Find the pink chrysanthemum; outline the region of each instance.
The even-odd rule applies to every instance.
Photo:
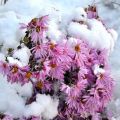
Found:
[[[0,73],[2,73],[4,75],[8,74],[10,69],[9,70],[9,65],[5,62],[0,61]]]
[[[11,83],[18,82],[22,85],[26,83],[31,82],[33,86],[33,93],[32,98],[28,99],[27,104],[30,104],[35,101],[36,95],[40,93],[41,94],[45,94],[53,96],[57,96],[59,98],[58,115],[52,120],[82,120],[89,119],[98,120],[104,111],[106,104],[110,100],[112,96],[113,86],[113,79],[111,78],[108,63],[108,51],[104,49],[103,50],[99,49],[93,48],[86,42],[84,40],[73,38],[66,36],[66,40],[62,40],[59,42],[53,43],[49,36],[44,36],[48,28],[48,15],[40,18],[36,18],[31,21],[28,25],[22,24],[22,28],[26,28],[27,29],[25,37],[28,41],[27,42],[23,40],[26,46],[30,49],[31,55],[27,66],[20,67],[16,64],[9,64],[6,59],[6,62],[0,62],[0,73],[7,76],[8,79]],[[96,8],[91,6],[88,10],[88,17],[93,18],[97,17],[96,14]],[[36,116],[34,117],[30,116],[29,118],[25,118],[25,120],[32,119],[36,120],[41,118]]]
[[[74,58],[77,63],[78,66],[83,66],[87,60],[87,55],[88,53],[86,44],[82,41],[78,39],[77,40],[77,44],[76,42],[73,46]]]
[[[40,41],[40,43],[42,38],[45,36],[45,32],[47,30],[47,20],[48,20],[48,16],[43,16],[43,17],[37,19],[34,19],[33,21],[31,21],[30,27],[32,26],[33,27],[34,26],[34,29],[32,27],[31,40],[36,43],[37,41]],[[34,26],[35,25],[35,26]]]
[[[7,115],[1,120],[13,120],[13,118],[11,116]]]
[[[63,80],[64,79],[64,75],[65,71],[64,70],[64,66],[62,64],[58,64],[54,61],[51,61],[49,65],[51,69],[50,68],[49,76],[51,76],[51,77],[59,80]]]
[[[36,46],[32,48],[32,52],[35,56],[35,58],[42,58],[46,57],[47,53],[48,53],[47,50],[47,45],[43,44],[39,44],[41,45],[36,45]]]

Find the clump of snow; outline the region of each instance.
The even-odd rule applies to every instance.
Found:
[[[18,30],[18,20],[15,13],[11,11],[8,12],[0,13],[0,29],[1,27],[0,31],[1,35],[0,36],[0,44],[4,44],[4,48],[8,47],[12,48],[11,47],[13,48],[17,46],[18,44],[19,46],[19,42],[18,42],[20,38],[20,37],[16,35]]]
[[[86,21],[87,19],[87,14],[84,9],[85,8],[79,7],[77,7],[73,12],[72,18],[73,16],[74,20],[79,21]]]
[[[51,98],[51,96],[42,94],[37,94],[36,99],[36,101],[31,104],[27,106],[27,110],[25,112],[25,116],[29,116],[28,117],[32,115],[39,116],[43,117],[45,120],[49,120],[54,118],[58,113],[57,107],[58,109],[58,102],[60,102],[56,99]]]
[[[28,83],[22,86],[19,84],[15,84],[17,83],[12,84],[13,89],[15,90],[17,94],[20,94],[18,95],[26,99],[27,99],[31,97],[33,92],[33,87],[31,82]]]
[[[108,32],[105,27],[102,23],[101,21],[94,19],[90,20],[92,19],[88,19],[86,22],[86,24],[82,24],[75,22],[71,22],[68,27],[68,32],[70,36],[79,38],[85,40],[87,40],[92,46],[93,47],[97,47],[101,49],[104,49],[105,48],[111,51],[113,51],[115,42],[117,38],[117,33],[113,30],[111,30]]]
[[[29,49],[27,47],[23,46],[22,48],[15,51],[14,50],[13,57],[13,58],[18,59],[19,59],[19,60],[23,65],[24,66],[28,65],[29,59],[31,54]]]
[[[95,75],[100,74],[101,72],[101,74],[105,73],[105,71],[102,67],[101,69],[98,64],[95,64],[93,67],[93,71]]]
[[[118,99],[114,100],[116,99],[112,100],[112,101],[109,105],[107,109],[108,109],[108,111],[112,114],[110,115],[115,117],[112,117],[112,120],[119,120],[120,118],[120,106],[119,108],[120,104],[120,99]]]
[[[0,75],[0,112],[5,113],[11,115],[15,117],[20,117],[22,115],[25,108],[25,103],[24,99],[21,99],[23,98],[19,96],[15,90],[16,89],[13,89],[11,85],[6,81],[6,78]]]
[[[23,65],[19,60],[15,59],[12,57],[7,57],[8,62],[13,65],[16,64],[20,67],[23,67]]]
[[[0,61],[5,61],[5,55],[2,53],[0,53]]]
[[[59,103],[58,99],[54,98],[54,99],[50,96],[49,95],[37,94],[36,99],[36,101],[28,105],[25,105],[26,101],[26,99],[30,98],[32,94],[32,84],[30,83],[25,84],[24,86],[20,86],[19,84],[12,84],[8,83],[6,78],[0,75],[1,80],[0,81],[0,99],[0,112],[10,115],[15,118],[20,118],[24,115],[25,117],[36,116],[41,116],[45,119],[48,120],[54,118],[58,113],[58,103]]]

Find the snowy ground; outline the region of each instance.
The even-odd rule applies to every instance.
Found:
[[[6,5],[4,8],[4,6],[0,7],[0,19],[1,19],[5,20],[2,18],[4,15],[8,17],[9,21],[15,20],[14,24],[12,23],[8,26],[6,26],[9,29],[4,29],[4,31],[1,30],[1,27],[0,29],[0,33],[1,31],[5,33],[7,30],[11,30],[12,29],[11,33],[7,34],[8,38],[12,40],[16,38],[12,38],[8,35],[14,34],[14,30],[15,32],[17,28],[13,25],[16,25],[17,27],[17,23],[16,20],[8,16],[9,13],[2,14],[2,13],[7,11],[11,11],[11,16],[13,14],[12,11],[14,11],[19,15],[16,17],[20,17],[21,19],[21,21],[28,22],[32,17],[36,16],[35,13],[37,14],[39,11],[40,10],[39,7],[43,8],[45,7],[44,4],[39,2],[39,4],[36,2],[39,0],[29,0],[29,3],[28,0],[10,0],[11,2],[9,6]],[[120,120],[120,91],[119,93],[120,85],[120,53],[119,55],[120,47],[120,35],[119,38],[115,46],[115,48],[113,52],[110,57],[110,61],[113,75],[116,83],[114,94],[114,99],[110,106],[108,108],[110,110],[112,106],[114,117],[116,117],[116,120]],[[102,4],[97,4],[98,6],[98,10],[101,17],[105,22],[107,25],[113,28],[120,33],[120,6],[115,9],[114,9],[108,5],[109,6],[105,6]],[[59,8],[63,10],[62,12],[66,11],[71,10],[78,6],[86,6],[93,3],[93,0],[85,0],[81,2],[80,0],[51,0],[53,4],[50,6],[52,6],[56,5],[58,9]],[[21,94],[21,96],[30,96],[31,92],[25,93],[23,95],[23,92],[18,90]],[[21,105],[18,105],[24,107],[24,101],[21,100]],[[24,109],[21,107],[18,109],[18,113],[19,112]],[[6,34],[2,34],[3,39],[6,35]],[[16,101],[13,97],[14,102],[18,103],[17,102],[17,98]],[[116,0],[116,2],[120,3],[120,0]],[[0,24],[3,25],[5,27],[4,21],[3,23]],[[8,91],[5,91],[6,94],[9,94]],[[49,2],[47,0],[48,4],[47,4],[49,7]],[[8,45],[14,46],[13,45],[13,44],[14,43]],[[8,96],[8,99],[12,97],[10,96]],[[1,89],[0,90],[2,89],[3,86],[0,86]],[[12,110],[12,107],[10,107],[10,110]],[[14,91],[11,90],[13,93],[14,95]],[[20,86],[17,88],[20,89]],[[17,42],[14,44],[18,44]],[[97,1],[95,2],[100,2],[98,1]],[[43,4],[42,5],[42,6],[39,5]],[[3,87],[6,88],[6,86]],[[4,95],[5,94],[1,95],[4,96]],[[24,87],[23,90],[24,92]],[[5,101],[4,98],[3,100]],[[109,0],[105,0],[107,1]],[[22,17],[21,15],[22,13]],[[29,87],[28,90],[29,91]],[[1,109],[1,105],[0,107]],[[112,119],[114,120],[114,118]],[[6,41],[7,43],[7,40]],[[0,92],[1,94],[1,91]],[[27,95],[24,95],[25,94]]]

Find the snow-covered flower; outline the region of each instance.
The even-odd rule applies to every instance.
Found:
[[[86,10],[80,7],[76,9],[71,17],[72,23],[68,24],[69,25],[64,27],[56,20],[52,21],[57,23],[54,24],[60,24],[60,28],[62,36],[61,39],[56,41],[50,37],[50,29],[48,23],[50,24],[48,19],[48,15],[37,18],[32,19],[27,25],[21,24],[21,29],[26,29],[25,36],[20,42],[20,46],[24,45],[27,49],[29,56],[24,67],[20,63],[25,61],[20,59],[21,53],[17,52],[22,47],[18,47],[17,49],[13,50],[13,54],[7,54],[5,62],[0,61],[0,73],[7,76],[8,82],[20,84],[24,86],[26,83],[26,87],[30,83],[32,87],[32,92],[28,99],[17,92],[21,99],[25,99],[21,102],[25,105],[22,111],[23,115],[19,116],[25,120],[29,119],[34,120],[43,120],[41,119],[50,120],[77,120],[88,119],[99,120],[99,117],[110,100],[112,96],[113,86],[114,85],[113,80],[111,77],[108,62],[108,48],[99,46],[95,47],[95,45],[100,42],[96,27],[98,25],[103,28],[103,24],[97,20],[97,14],[96,7],[90,7]],[[95,37],[90,37],[93,33],[97,35],[93,35]],[[91,43],[87,40],[91,39]],[[12,62],[15,58],[16,62]],[[99,42],[95,40],[99,39]],[[73,36],[72,32],[75,33]],[[102,31],[105,29],[100,29]],[[110,36],[106,38],[111,38]],[[94,30],[91,28],[94,27]],[[14,105],[14,103],[11,104]]]

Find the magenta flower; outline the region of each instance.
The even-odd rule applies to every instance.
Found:
[[[79,81],[81,79],[86,79],[86,75],[88,74],[88,69],[83,66],[81,66],[79,71],[78,73],[78,77]]]
[[[58,56],[63,54],[63,49],[64,49],[63,46],[60,45],[58,44],[50,42],[48,45],[49,46],[49,56],[55,57],[55,56]],[[56,58],[57,58],[57,57]]]
[[[21,85],[25,85],[24,84],[29,82],[30,78],[32,77],[32,73],[30,72],[28,67],[25,66],[24,68],[21,68],[16,65],[11,65],[10,68],[10,70],[8,74],[7,75],[8,81],[12,82],[10,83],[18,82],[16,83],[21,83]]]
[[[61,91],[64,91],[64,93],[67,93],[65,94],[70,95],[71,91],[71,87],[63,83],[62,83],[61,87]]]
[[[47,29],[48,14],[47,16],[44,16],[38,19],[35,19],[33,21],[31,21],[30,27],[32,27],[31,40],[36,43],[38,41],[41,42],[41,39],[45,37],[45,33]],[[33,26],[34,26],[34,29],[33,29]],[[35,25],[35,26],[34,26]]]
[[[30,119],[32,120],[41,120],[41,117],[35,117],[35,116]]]
[[[8,81],[10,81],[12,83],[16,82],[21,81],[23,80],[23,76],[21,75],[21,71],[17,65],[12,65],[14,66],[10,66],[11,69],[7,75],[8,79]]]
[[[49,65],[51,69],[50,68],[49,76],[51,76],[51,77],[59,80],[63,80],[64,79],[64,75],[65,71],[64,70],[64,66],[62,64],[58,64],[54,61],[51,61]]]
[[[5,62],[0,61],[0,73],[2,73],[4,75],[8,74],[10,69],[8,64]]]
[[[71,95],[72,96],[68,96],[66,100],[69,107],[70,108],[78,109],[77,108],[77,107],[79,104],[77,101],[78,98]]]
[[[89,96],[84,97],[86,98],[85,101],[86,99],[85,107],[86,111],[91,114],[96,113],[99,109],[100,105],[99,101],[99,97],[98,97],[94,94],[92,94]]]
[[[45,80],[38,80],[36,83],[36,87],[39,91],[40,89],[42,93],[45,93],[46,91],[50,91],[52,87],[52,86],[49,81]]]
[[[33,77],[37,80],[45,80],[46,76],[46,72],[42,70],[43,71],[35,72],[34,71]]]
[[[111,77],[109,73],[103,73],[105,74],[100,74],[99,73],[98,78],[96,82],[97,85],[102,85],[106,88],[104,89],[111,90],[112,89],[114,84],[112,83],[114,83],[112,78]]]
[[[78,39],[77,38],[77,43],[76,43],[71,47],[73,47],[74,59],[78,66],[84,66],[84,65],[87,60],[87,56],[86,56],[88,53],[87,48],[85,43]]]
[[[32,52],[35,56],[35,58],[45,58],[47,55],[47,46],[44,44],[39,44],[41,45],[36,45],[36,46],[32,48]]]
[[[13,120],[13,118],[11,116],[7,115],[1,120]]]
[[[98,15],[96,6],[89,6],[88,10],[87,11],[87,17],[90,19],[96,18],[94,19],[98,18]]]

